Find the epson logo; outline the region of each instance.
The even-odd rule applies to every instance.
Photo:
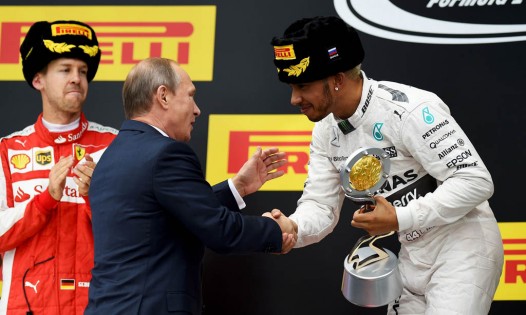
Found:
[[[472,153],[469,151],[471,150],[466,150],[445,164],[449,168],[451,168],[462,162],[471,156],[472,156]]]
[[[456,130],[451,130],[442,136],[438,139],[434,141],[429,144],[430,148],[435,149],[439,143],[447,138],[456,132]]]
[[[355,28],[371,35],[389,39],[408,42],[434,44],[467,44],[498,43],[520,41],[526,41],[526,1],[520,0],[435,0],[417,1],[395,0],[334,0],[335,9],[340,17]]]

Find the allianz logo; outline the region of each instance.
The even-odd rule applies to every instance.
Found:
[[[467,44],[498,43],[520,41],[526,41],[526,0],[432,0],[418,1],[374,0],[334,0],[335,9],[341,18],[356,29],[374,36],[395,40],[408,42],[434,44]],[[495,19],[499,16],[509,17],[507,21],[503,19]],[[459,13],[454,15],[450,13]]]

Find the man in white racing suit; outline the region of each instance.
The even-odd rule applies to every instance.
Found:
[[[286,29],[283,36],[272,40],[275,53],[274,61],[280,81],[289,84],[292,90],[291,104],[301,108],[301,112],[316,123],[312,135],[308,176],[296,211],[289,217],[298,227],[298,240],[295,247],[303,247],[320,241],[332,231],[337,223],[345,195],[340,183],[340,171],[347,158],[358,149],[370,147],[381,148],[389,155],[391,166],[388,180],[375,198],[377,204],[373,212],[364,212],[362,207],[354,213],[352,224],[374,236],[397,230],[401,248],[399,254],[399,267],[404,287],[401,297],[389,305],[387,314],[488,314],[499,281],[503,264],[503,251],[502,240],[495,217],[487,201],[493,193],[492,179],[480,156],[443,101],[433,93],[402,84],[368,79],[360,67],[364,54],[360,40],[355,30],[337,17],[316,17],[297,20]],[[273,215],[278,217],[284,215],[276,210]]]

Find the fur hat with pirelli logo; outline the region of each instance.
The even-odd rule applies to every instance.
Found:
[[[360,64],[364,58],[364,51],[360,40],[356,31],[341,19],[333,16],[304,18],[294,22],[286,29],[282,37],[274,37],[271,42],[274,47],[274,63],[277,68],[279,80],[283,82],[295,84],[316,81],[337,73],[347,71]]]
[[[89,83],[94,77],[97,71],[101,56],[96,35],[93,29],[88,25],[78,21],[56,21],[52,22],[40,21],[32,25],[20,47],[24,77],[29,84],[33,89],[32,81],[35,74],[43,69],[50,61],[60,58],[71,58],[83,60],[88,67],[87,79]]]

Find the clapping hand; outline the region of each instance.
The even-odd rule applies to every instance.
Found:
[[[85,163],[79,164],[73,169],[73,173],[77,176],[73,177],[76,184],[78,185],[79,193],[82,196],[88,196],[89,189],[94,169],[96,165],[92,157],[88,153],[85,156]]]
[[[60,157],[59,161],[51,168],[49,175],[49,179],[48,192],[56,201],[60,201],[63,195],[63,191],[65,187],[66,182],[66,178],[70,171],[74,161],[72,155],[67,157]]]

